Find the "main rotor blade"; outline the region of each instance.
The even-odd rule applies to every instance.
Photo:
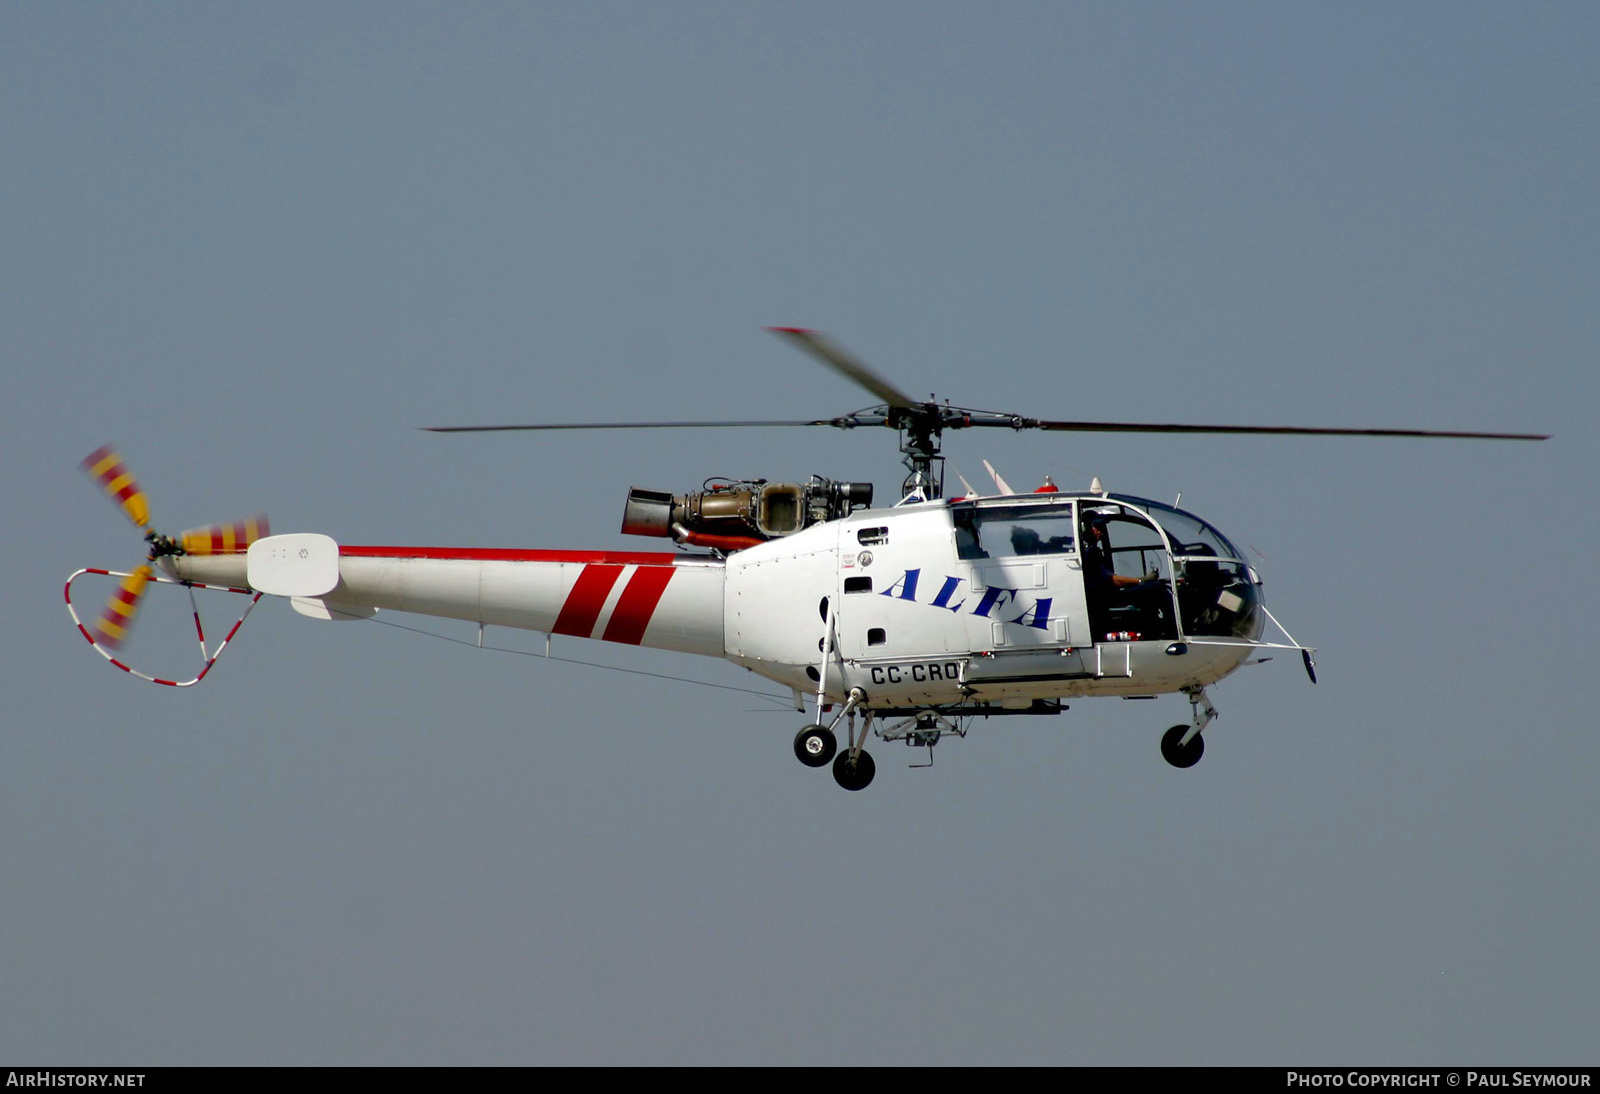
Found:
[[[688,428],[749,428],[827,426],[836,424],[834,419],[823,420],[755,421],[688,421],[522,424],[478,426],[420,427],[425,431],[444,433],[551,430],[631,429]]]
[[[869,391],[892,407],[910,408],[920,404],[819,332],[803,328],[771,327],[770,331],[784,338],[822,363],[832,368]]]
[[[1024,418],[1016,428],[1036,428],[1048,431],[1284,435],[1357,436],[1543,441],[1550,438],[1548,434],[1392,429],[1223,425],[1042,420]],[[1002,424],[974,421],[974,424]]]

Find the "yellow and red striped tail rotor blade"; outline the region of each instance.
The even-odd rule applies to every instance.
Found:
[[[132,522],[143,530],[149,527],[149,508],[145,494],[127,470],[119,454],[108,444],[94,451],[82,461],[83,468],[122,509]]]
[[[268,518],[262,513],[251,519],[224,525],[211,525],[187,531],[181,534],[180,541],[184,553],[192,555],[206,555],[242,553],[255,541],[270,535]]]
[[[153,575],[153,569],[148,565],[141,565],[138,569],[123,579],[117,591],[113,594],[100,618],[92,627],[96,642],[116,649],[125,641],[131,628],[140,602]]]

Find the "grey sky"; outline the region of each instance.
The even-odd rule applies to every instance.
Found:
[[[1056,1063],[1592,1063],[1600,1007],[1592,714],[1595,508],[1600,13],[1587,5],[698,5],[6,5],[0,8],[0,271],[8,585],[0,666],[0,1061],[39,1063],[1047,1062]],[[1185,703],[1080,702],[1063,718],[990,721],[916,772],[909,752],[880,744],[877,783],[853,796],[792,759],[796,719],[751,696],[459,648],[370,624],[319,625],[265,603],[204,686],[177,694],[108,670],[69,626],[59,584],[77,566],[129,567],[139,542],[75,467],[100,442],[117,442],[169,530],[267,509],[278,531],[315,530],[351,542],[612,547],[629,485],[685,491],[709,475],[901,479],[888,432],[439,437],[413,427],[507,420],[826,416],[873,401],[760,330],[769,323],[824,328],[907,391],[1046,416],[1551,431],[1547,445],[963,434],[946,445],[953,466],[975,482],[987,457],[1014,483],[1088,483],[1183,502],[1260,555],[1270,608],[1321,656],[1317,688],[1285,657],[1224,681],[1204,763],[1178,773],[1156,751]],[[759,689],[732,666],[557,639],[556,653]],[[184,601],[154,594],[137,640],[163,673],[189,666]]]

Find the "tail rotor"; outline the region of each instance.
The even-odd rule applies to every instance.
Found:
[[[250,544],[271,534],[266,515],[228,524],[212,524],[185,531],[175,538],[156,531],[150,522],[150,509],[147,497],[117,452],[109,443],[97,449],[82,460],[82,469],[122,511],[129,521],[143,532],[148,548],[146,561],[122,579],[96,623],[91,626],[93,640],[115,650],[126,642],[149,582],[156,579],[155,566],[168,556],[235,554],[246,552]]]

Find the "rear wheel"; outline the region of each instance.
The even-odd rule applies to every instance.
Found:
[[[863,750],[858,751],[856,758],[852,761],[850,751],[847,750],[838,754],[833,764],[833,772],[836,782],[846,790],[857,791],[864,789],[871,783],[875,774],[875,764],[870,755]]]

